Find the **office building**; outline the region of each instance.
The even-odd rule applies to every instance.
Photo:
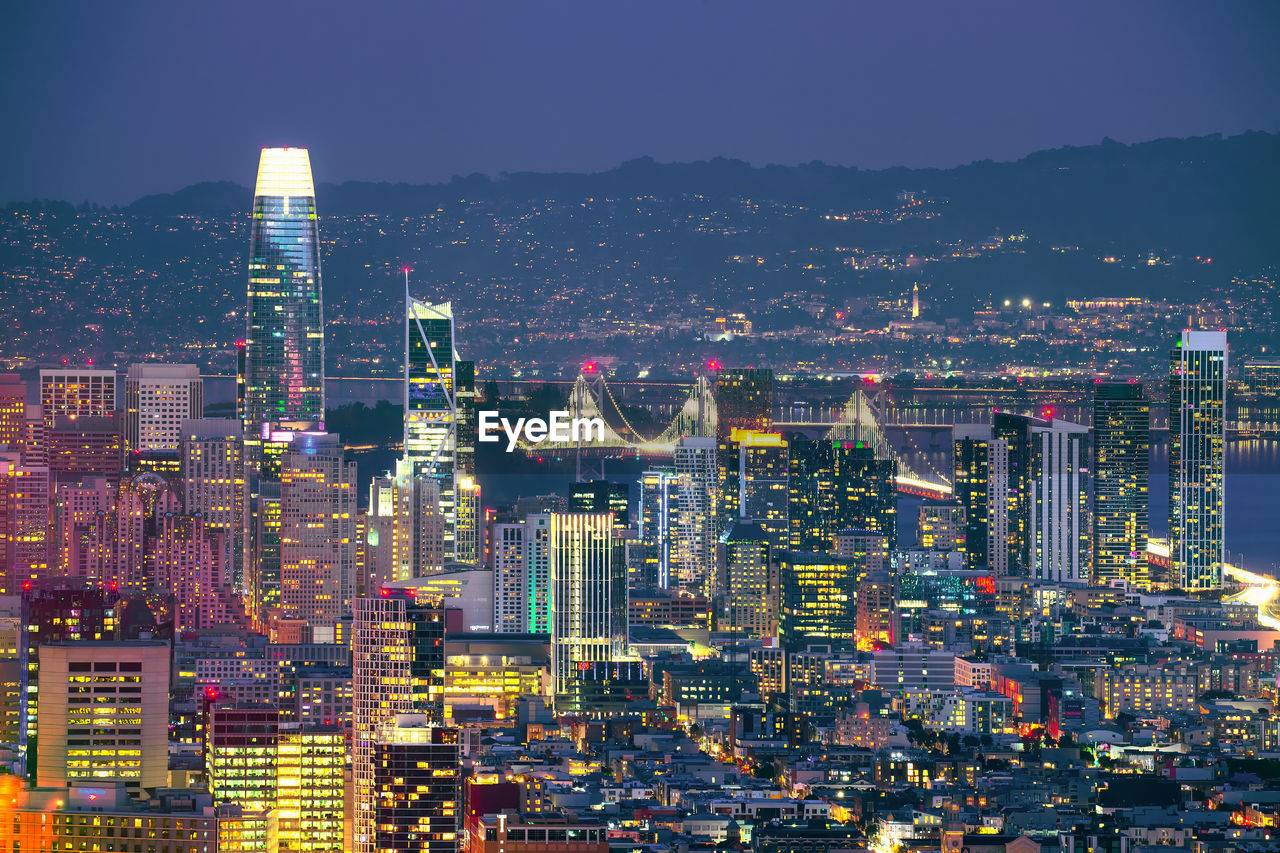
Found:
[[[26,430],[26,386],[18,374],[0,374],[0,451],[20,452],[25,442]]]
[[[716,451],[718,492],[722,496],[717,511],[722,520],[727,521],[740,515],[739,455],[732,433],[734,429],[764,432],[770,431],[773,419],[774,381],[772,370],[765,368],[725,368],[716,373],[714,391],[717,418]]]
[[[675,472],[678,479],[679,500],[676,512],[672,565],[674,573],[670,586],[710,596],[715,593],[715,550],[719,529],[716,441],[708,437],[683,437],[676,445],[674,458]]]
[[[419,713],[432,722],[444,721],[444,657],[445,611],[438,600],[419,600],[413,589],[387,590],[356,600],[352,639],[353,680],[352,713],[352,735],[355,847],[359,851],[382,849],[374,845],[375,760],[374,743],[377,731],[397,714]]]
[[[1088,582],[1090,534],[1089,504],[1089,431],[1087,427],[1056,419],[1049,423],[1032,427],[1029,481],[1032,491],[1028,504],[1028,538],[1030,545],[1029,572],[1031,576],[1047,582],[1079,584]]]
[[[1007,516],[1007,531],[1004,541],[1007,554],[1007,574],[1027,575],[1032,563],[1032,546],[1029,525],[1033,497],[1031,483],[1032,431],[1034,427],[1046,425],[1047,421],[1031,416],[997,411],[993,416],[992,436],[1007,447],[1007,476],[1002,484],[1004,488],[1002,503]]]
[[[170,643],[163,641],[82,641],[41,643],[39,654],[37,729],[38,733],[37,782],[40,788],[122,781],[132,790],[167,785],[170,670]]]
[[[785,649],[800,650],[809,642],[828,643],[837,647],[851,648],[856,640],[857,592],[862,568],[857,562],[822,553],[788,552],[778,556],[781,587],[780,627],[779,637]]]
[[[112,370],[85,368],[45,369],[40,371],[40,403],[46,427],[53,427],[58,417],[112,417],[116,411],[116,373]]]
[[[568,511],[575,513],[598,513],[613,512],[615,527],[627,527],[630,523],[630,510],[629,506],[630,490],[626,483],[618,483],[601,480],[572,483],[569,488]]]
[[[877,459],[873,448],[859,441],[806,438],[795,434],[790,441],[789,502],[790,550],[812,553],[831,550],[835,533],[844,528],[868,529],[882,532],[890,542],[896,542],[897,520],[897,463],[891,459]]]
[[[180,450],[183,422],[203,418],[203,381],[195,364],[131,364],[125,379],[124,435],[126,453],[135,454],[166,453],[175,454]]]
[[[1136,382],[1100,383],[1095,386],[1093,410],[1093,516],[1092,581],[1105,586],[1116,580],[1123,580],[1144,590],[1148,585],[1147,556],[1149,497],[1150,407],[1142,385]]]
[[[482,515],[481,486],[472,474],[460,474],[456,481],[455,508],[456,521],[455,532],[454,560],[459,563],[478,564],[482,558],[481,535]]]
[[[525,522],[496,522],[493,527],[493,550],[494,604],[493,626],[496,633],[509,634],[525,633],[527,620],[525,565],[526,554],[525,533]]]
[[[634,560],[634,568],[630,570],[629,587],[666,589],[672,586],[672,560],[674,551],[676,515],[680,496],[680,480],[672,470],[650,470],[642,473],[640,480],[639,535],[639,552]]]
[[[756,522],[739,520],[732,523],[719,540],[722,553],[725,627],[731,632],[753,638],[776,636],[778,613],[778,579],[772,559],[771,534]]]
[[[1009,574],[1009,502],[1008,495],[1009,457],[1008,442],[995,437],[991,425],[957,425],[954,429],[953,480],[953,494],[963,507],[965,522],[964,532],[966,564],[971,569],[990,567],[999,577]]]
[[[398,715],[381,726],[373,741],[374,783],[374,833],[371,848],[379,853],[457,853],[461,830],[461,771],[459,765],[459,733],[457,729],[433,725],[421,715]]]
[[[274,811],[275,833],[279,848],[310,853],[340,853],[344,848],[344,819],[346,744],[342,729],[332,726],[312,726],[286,720],[284,712],[270,705],[243,705],[216,703],[209,708],[205,747],[205,766],[209,789],[217,803],[234,803],[247,812]]]
[[[551,529],[552,516],[564,513],[543,512],[526,516],[524,536],[525,553],[524,564],[524,582],[525,628],[530,633],[551,633],[552,618]]]
[[[787,440],[779,433],[744,430],[731,431],[731,440],[737,445],[739,458],[738,473],[739,488],[738,503],[739,518],[755,520],[770,535],[770,544],[775,553],[787,548],[789,540],[789,450]]]
[[[414,475],[409,460],[397,460],[395,473],[373,478],[371,482],[366,543],[366,589],[374,590],[387,583],[425,575],[443,568],[445,561],[444,548],[445,520],[440,508],[440,481],[424,475]]]
[[[247,322],[242,413],[246,436],[262,436],[264,423],[306,423],[312,428],[324,428],[324,329],[319,245],[314,188],[307,148],[264,148],[261,154],[251,216]]]
[[[180,459],[184,511],[190,515],[201,514],[207,527],[222,532],[223,553],[220,561],[224,571],[219,584],[242,590],[246,585],[251,557],[249,499],[240,421],[232,419],[198,419],[185,421],[181,424]]]
[[[548,542],[550,581],[549,624],[552,646],[552,676],[558,703],[564,696],[567,706],[572,707],[576,673],[594,663],[610,663],[623,657],[627,646],[627,596],[625,568],[609,514],[554,513],[549,515]]]
[[[75,481],[92,477],[104,477],[117,484],[124,469],[124,452],[119,420],[115,415],[99,416],[83,415],[75,417],[59,415],[53,426],[46,431],[47,449],[47,462],[51,477],[55,484]]]
[[[450,303],[431,305],[413,298],[406,293],[404,459],[412,466],[411,475],[433,478],[439,485],[441,511],[444,518],[444,547],[446,560],[456,560],[456,504],[457,454],[459,418],[456,391],[456,359],[452,309]]]
[[[964,504],[957,499],[947,500],[925,499],[918,508],[917,543],[919,547],[927,550],[944,552],[955,551],[966,551],[967,524]]]
[[[355,563],[354,525],[356,513],[356,464],[348,461],[336,434],[297,433],[289,451],[283,456],[280,485],[280,605],[286,612],[304,620],[313,627],[333,627],[351,608],[355,587]]]
[[[1170,556],[1175,584],[1193,590],[1221,588],[1224,558],[1225,470],[1224,461],[1228,364],[1228,346],[1225,332],[1184,331],[1171,353],[1169,482]]]

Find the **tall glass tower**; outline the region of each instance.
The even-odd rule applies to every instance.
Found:
[[[454,349],[453,317],[450,303],[431,305],[413,298],[406,293],[404,458],[411,467],[410,475],[431,477],[439,483],[440,509],[444,517],[444,555],[446,560],[457,559],[457,531],[456,492],[459,416],[456,355]]]
[[[1184,331],[1171,353],[1169,479],[1170,554],[1174,581],[1186,589],[1221,588],[1224,557],[1224,462],[1228,352],[1225,331],[1189,331]]]
[[[264,422],[304,422],[321,427],[324,417],[324,357],[322,295],[316,210],[308,150],[304,148],[263,148],[261,155],[252,213],[249,271],[244,400],[242,414],[246,435],[260,436]]]
[[[1093,581],[1104,585],[1121,578],[1141,588],[1148,586],[1146,551],[1148,535],[1148,474],[1150,442],[1150,406],[1140,382],[1098,383],[1095,388],[1093,414]]]

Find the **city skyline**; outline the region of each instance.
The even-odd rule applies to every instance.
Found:
[[[130,88],[117,113],[149,168],[85,169],[118,155],[116,126],[102,126],[91,158],[64,157],[61,178],[138,188],[207,162],[207,149],[234,163],[247,133],[264,135],[254,187],[208,182],[120,207],[35,200],[0,209],[0,492],[0,850],[274,853],[1273,853],[1280,839],[1280,543],[1274,517],[1280,484],[1280,132],[1070,146],[946,169],[757,166],[723,157],[681,165],[642,157],[597,174],[475,174],[443,184],[329,182],[352,163],[387,176],[416,163],[518,156],[585,169],[626,145],[741,145],[747,156],[811,148],[899,158],[964,157],[978,144],[1013,151],[1048,133],[1241,122],[1273,103],[1272,6],[1067,8],[1004,4],[737,6],[383,7],[346,16],[337,42],[325,0],[228,16],[138,1],[114,12],[19,9],[0,94],[68,91],[67,116],[158,60],[168,71]],[[107,60],[67,89],[61,79],[90,57],[74,47],[93,26]],[[23,62],[63,22],[65,62]],[[55,129],[61,114],[0,141],[0,157]],[[42,157],[76,147],[81,135],[37,151],[17,180],[41,181]],[[161,132],[141,116],[166,103]],[[206,63],[210,45],[239,61]]]

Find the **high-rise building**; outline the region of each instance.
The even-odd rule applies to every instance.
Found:
[[[209,710],[205,746],[206,779],[216,802],[231,802],[250,812],[274,811],[279,848],[313,853],[342,853],[344,837],[344,780],[346,744],[341,728],[310,726],[284,720],[286,715],[275,706],[216,703]]]
[[[869,651],[878,647],[893,646],[897,638],[897,589],[894,576],[889,571],[872,571],[859,581],[857,596],[857,639],[859,647]]]
[[[356,600],[352,640],[353,670],[353,712],[352,719],[354,810],[353,819],[355,848],[362,853],[383,849],[375,843],[375,803],[377,799],[375,741],[380,728],[399,714],[420,713],[430,722],[443,721],[444,683],[444,611],[439,601],[417,601],[413,590],[389,590]]]
[[[778,433],[743,430],[736,430],[731,433],[731,440],[737,444],[739,456],[739,485],[738,508],[740,518],[754,520],[769,534],[771,547],[775,554],[788,548],[789,539],[789,447],[784,437]]]
[[[206,526],[223,532],[223,553],[221,562],[224,572],[219,584],[242,590],[246,585],[251,554],[249,499],[240,421],[232,419],[197,419],[182,422],[180,453],[184,511],[189,515],[200,514]]]
[[[461,783],[459,731],[432,724],[424,716],[404,714],[395,716],[380,727],[373,741],[374,792],[375,796],[372,849],[382,853],[457,853],[461,829]]]
[[[1008,496],[1009,454],[1007,441],[995,438],[991,425],[957,425],[954,430],[953,493],[964,509],[966,565],[970,569],[989,568],[998,576],[1009,575],[1009,505]]]
[[[1221,588],[1224,557],[1225,470],[1224,463],[1228,361],[1228,345],[1225,331],[1184,331],[1171,353],[1169,481],[1170,557],[1175,582],[1189,590]]]
[[[251,219],[243,416],[246,436],[262,436],[263,423],[303,423],[323,429],[324,411],[324,333],[319,243],[314,188],[307,148],[264,148],[261,153]]]
[[[366,546],[366,589],[375,590],[385,583],[422,576],[442,569],[445,563],[444,548],[445,522],[440,509],[439,480],[423,475],[414,475],[409,460],[397,460],[395,473],[373,478],[371,483]]]
[[[1003,483],[1005,490],[1003,502],[1007,512],[1007,533],[1004,540],[1007,553],[1007,574],[1025,575],[1029,573],[1032,560],[1029,528],[1032,496],[1031,482],[1032,427],[1046,423],[1037,417],[997,411],[993,417],[992,433],[994,439],[1004,442],[1007,447],[1007,475]]]
[[[336,434],[296,433],[291,449],[283,456],[280,486],[280,603],[286,612],[307,621],[312,627],[332,627],[349,612],[355,595],[354,534],[356,511],[356,464],[348,461]]]
[[[406,293],[404,457],[412,465],[412,476],[426,476],[438,481],[440,494],[440,506],[445,522],[444,540],[446,561],[456,559],[456,491],[459,414],[456,381],[456,354],[454,348],[453,312],[450,303],[431,305],[413,298]]]
[[[720,538],[724,571],[725,617],[729,631],[755,638],[774,636],[777,630],[778,586],[771,548],[772,535],[758,523],[739,519],[732,523]]]
[[[104,477],[114,483],[119,481],[124,469],[124,452],[119,419],[113,415],[105,416],[71,416],[58,416],[55,424],[47,430],[47,460],[52,480],[56,483],[71,482],[90,477]]]
[[[46,427],[53,427],[58,417],[112,417],[116,410],[116,373],[112,370],[84,368],[46,369],[40,371],[40,402]]]
[[[170,669],[170,649],[168,641],[82,641],[41,644],[38,680],[38,731],[37,784],[41,787],[64,787],[69,784],[123,781],[133,791],[167,785]]]
[[[1084,426],[1056,419],[1049,423],[1032,426],[1029,483],[1033,491],[1028,504],[1028,538],[1030,545],[1029,573],[1032,577],[1055,583],[1086,583],[1089,579],[1090,520],[1089,515],[1089,429]]]
[[[779,569],[782,588],[779,637],[784,647],[790,650],[801,650],[808,640],[849,648],[856,640],[857,594],[861,568],[857,562],[821,553],[785,552],[779,556]]]
[[[493,623],[495,633],[525,633],[527,620],[525,565],[526,554],[525,535],[526,527],[523,521],[495,522],[493,529],[494,612]]]
[[[720,516],[717,510],[719,500],[716,443],[711,437],[683,437],[677,444],[674,455],[675,472],[678,479],[679,500],[676,512],[672,567],[675,573],[672,586],[711,597],[715,591],[715,549],[718,538]]]
[[[1092,578],[1095,583],[1105,585],[1120,578],[1143,589],[1149,584],[1146,553],[1148,535],[1149,494],[1150,406],[1140,382],[1100,383],[1095,386],[1093,417],[1093,521]]]
[[[635,561],[634,577],[630,578],[629,587],[666,589],[671,587],[674,528],[679,500],[680,480],[672,470],[650,470],[642,473],[640,478],[639,537],[640,552]]]
[[[455,520],[454,559],[459,563],[478,564],[481,560],[481,530],[482,518],[481,487],[473,474],[462,474],[457,477],[455,497]]]
[[[964,503],[957,499],[945,500],[926,499],[918,509],[917,543],[920,548],[933,551],[965,551],[967,527]]]
[[[873,448],[861,442],[826,438],[815,439],[793,436],[790,442],[789,501],[790,549],[810,553],[831,551],[835,532],[847,528],[867,529],[882,532],[891,543],[896,541],[897,521],[897,462],[891,459],[878,459]]]
[[[7,451],[20,452],[25,442],[26,428],[26,387],[18,374],[0,374],[0,452]]]
[[[718,489],[721,499],[717,508],[720,518],[726,521],[740,516],[739,459],[736,444],[732,436],[733,430],[767,432],[771,429],[774,397],[774,379],[772,370],[765,368],[727,368],[719,371],[715,378],[714,395],[717,419],[716,450]]]
[[[180,450],[183,422],[203,418],[203,381],[195,364],[144,364],[130,364],[125,382],[125,417],[124,432],[126,452],[145,454],[157,452],[175,454]]]
[[[0,454],[0,560],[0,595],[15,595],[24,585],[48,574],[50,566],[49,552],[51,485],[48,468],[24,465],[21,454],[5,452]]]
[[[572,483],[569,488],[568,511],[576,513],[596,513],[613,512],[615,527],[627,527],[630,523],[630,512],[629,507],[630,491],[627,483],[618,483],[601,480]]]
[[[525,629],[530,633],[551,634],[552,624],[551,523],[553,512],[543,512],[526,516],[524,536]]]
[[[281,606],[282,500],[280,482],[262,481],[257,495],[251,497],[251,547],[250,576],[247,583],[253,618],[260,623],[267,612]]]
[[[610,663],[624,656],[627,646],[627,596],[625,566],[614,533],[611,514],[552,513],[549,517],[548,543],[550,576],[550,630],[552,645],[552,674],[555,692],[572,709],[576,672],[595,663]]]

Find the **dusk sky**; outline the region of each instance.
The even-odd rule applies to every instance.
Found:
[[[0,136],[0,201],[41,197],[119,203],[201,181],[230,179],[250,186],[262,145],[310,146],[317,180],[439,181],[475,171],[598,171],[643,154],[664,161],[730,156],[758,164],[821,161],[862,167],[954,165],[981,158],[1012,159],[1041,148],[1177,136],[1280,129],[1280,4],[1179,2],[1003,3],[711,2],[475,3],[8,3],[0,17],[0,93],[5,129]]]

